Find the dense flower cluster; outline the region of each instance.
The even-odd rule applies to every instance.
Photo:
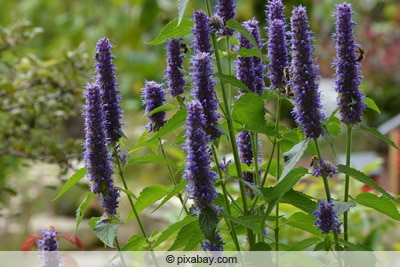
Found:
[[[200,10],[201,11],[194,11],[193,15],[194,17],[194,26],[192,30],[194,36],[193,45],[193,49],[195,53],[200,52],[204,52],[208,53],[211,52],[211,44],[209,36],[212,30],[209,23],[210,21],[205,12]]]
[[[215,8],[216,10],[217,16],[221,18],[224,24],[229,20],[234,18],[236,15],[236,9],[235,0],[218,0],[218,3]],[[221,29],[220,30],[219,34],[222,35],[227,36],[231,36],[233,33],[233,29],[230,29],[225,27]]]
[[[205,123],[205,130],[210,140],[214,140],[222,134],[220,132],[215,126],[218,120],[219,116],[217,112],[218,108],[218,103],[216,94],[214,86],[215,82],[213,79],[214,74],[212,68],[212,57],[210,53],[198,52],[193,56],[191,61],[192,67],[191,67],[193,83],[192,95],[200,102],[202,106],[204,111]]]
[[[314,65],[313,53],[314,47],[311,43],[313,39],[311,31],[309,27],[308,20],[305,7],[300,6],[293,9],[291,21],[292,37],[292,52],[291,83],[293,88],[295,107],[293,111],[295,118],[297,124],[302,126],[306,138],[317,138],[323,134],[322,125],[323,114],[321,112],[321,108],[320,95],[316,81],[318,77],[317,74],[318,67]]]
[[[107,38],[102,38],[97,42],[96,51],[97,49],[95,68],[98,75],[96,78],[96,82],[100,87],[101,91],[101,95],[105,117],[105,127],[107,138],[109,143],[117,143],[122,136],[122,132],[120,119],[122,118],[122,114],[120,106],[120,94],[117,89],[118,85],[115,74],[115,68],[112,61],[113,61],[114,57],[111,53],[112,46]]]
[[[332,162],[322,159],[320,159],[319,162],[313,164],[313,166],[312,175],[316,177],[322,176],[323,177],[331,177],[335,174],[338,173],[338,169]]]
[[[91,191],[104,199],[102,204],[107,214],[111,215],[115,215],[118,204],[119,191],[114,187],[112,178],[113,170],[108,152],[105,125],[105,117],[102,104],[99,85],[95,83],[96,84],[88,84],[86,92],[86,103],[84,111],[85,123],[85,131],[84,158],[86,167],[88,171],[88,175],[91,182]]]
[[[365,108],[365,105],[362,101],[365,97],[359,88],[361,81],[360,63],[358,59],[357,52],[360,46],[355,43],[355,39],[352,27],[355,23],[352,19],[353,11],[352,13],[351,5],[344,3],[345,4],[335,5],[337,10],[335,14],[336,18],[336,31],[333,37],[336,43],[335,47],[337,55],[334,61],[334,65],[336,69],[335,89],[339,94],[339,99],[338,103],[340,108],[341,121],[348,124],[360,124],[362,117],[362,113]]]
[[[267,43],[268,55],[270,62],[268,66],[268,76],[270,80],[272,89],[280,88],[282,90],[288,81],[285,80],[284,75],[284,68],[289,66],[288,60],[288,56],[286,24],[286,19],[283,13],[284,8],[280,0],[275,0],[270,2],[267,6],[267,30],[269,38]]]
[[[183,63],[184,53],[182,53],[182,48],[183,44],[180,39],[171,38],[167,42],[167,49],[166,47],[167,55],[167,68],[165,72],[168,88],[169,92],[172,97],[176,97],[184,92],[185,82],[184,76],[181,70],[183,69]]]
[[[60,255],[58,251],[58,245],[57,236],[58,232],[54,230],[49,230],[51,231],[42,231],[41,233],[42,239],[38,240],[37,245],[39,249],[42,253],[40,256],[42,267],[57,267],[62,266]]]
[[[316,219],[315,223],[320,230],[321,230],[323,234],[328,234],[330,231],[337,230],[339,234],[341,223],[337,221],[338,216],[334,210],[334,203],[332,202],[327,202],[323,200],[320,200],[317,205],[317,208],[314,212]]]
[[[165,104],[165,93],[162,88],[162,84],[152,81],[146,81],[143,89],[142,87],[142,96],[143,102],[145,109],[146,114],[159,107]],[[165,123],[165,111],[161,111],[153,114],[149,116],[150,121],[146,128],[149,132],[152,131],[158,131]]]

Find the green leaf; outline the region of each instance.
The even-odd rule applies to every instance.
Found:
[[[400,150],[400,148],[390,139],[378,131],[377,129],[364,126],[360,125],[360,129],[373,135],[382,141],[389,145],[398,150]]]
[[[298,167],[298,168],[293,169],[283,178],[285,179],[279,180],[279,181],[277,185],[273,187],[270,197],[271,200],[268,206],[268,208],[265,214],[268,215],[283,196],[288,191],[293,188],[293,187],[302,177],[308,173],[308,170],[302,167]]]
[[[170,199],[175,196],[180,192],[184,190],[187,184],[187,180],[186,179],[182,179],[179,184],[169,188],[167,194],[163,200],[161,202],[152,212],[154,212],[160,208],[162,206]]]
[[[89,225],[93,231],[96,237],[98,237],[103,243],[109,247],[113,248],[114,247],[113,243],[115,238],[116,237],[118,228],[123,224],[119,223],[115,223],[103,220],[101,217],[94,217],[89,221]]]
[[[346,212],[351,208],[357,206],[353,203],[349,202],[345,202],[333,201],[334,205],[334,207],[333,208],[337,216],[339,216]]]
[[[197,222],[197,217],[195,216],[186,216],[185,218],[171,225],[165,230],[164,230],[153,245],[153,248],[157,246],[166,240],[174,233],[178,230],[189,224],[193,222]]]
[[[176,18],[171,21],[163,28],[158,36],[153,40],[148,43],[150,45],[157,45],[165,43],[165,40],[168,39],[175,38],[179,38],[189,34],[191,34],[191,30],[193,26],[193,22],[190,19],[182,17],[183,18]]]
[[[183,108],[179,110],[166,122],[166,124],[162,127],[160,129],[148,142],[150,142],[163,136],[166,134],[170,133],[174,130],[185,124],[187,115],[187,109]]]
[[[186,225],[180,229],[176,238],[174,242],[170,248],[167,250],[170,251],[175,250],[179,248],[184,247],[186,248],[188,246],[192,247],[196,244],[200,243],[204,237],[204,235],[199,227],[199,224],[197,220]]]
[[[141,236],[135,235],[134,235],[130,237],[125,245],[121,250],[124,251],[146,251],[147,247],[147,242],[145,238]]]
[[[76,226],[74,232],[77,230],[84,216],[87,209],[88,205],[90,201],[95,195],[93,192],[89,192],[81,203],[76,211]]]
[[[154,154],[146,154],[148,155],[131,158],[129,161],[129,164],[138,164],[155,163],[162,163],[167,164],[171,166],[175,166],[175,164],[167,159],[164,158]]]
[[[306,150],[310,139],[305,139],[299,143],[294,146],[293,146],[291,150],[283,154],[285,161],[283,171],[280,177],[279,176],[279,181],[283,180],[288,173],[294,168],[297,163],[301,158]]]
[[[239,123],[248,126],[256,126],[265,125],[265,120],[264,116],[265,112],[264,104],[260,96],[255,93],[247,93],[241,95],[239,99],[235,102],[232,115],[233,119]]]
[[[388,193],[375,182],[372,178],[361,172],[353,168],[343,165],[338,165],[338,168],[339,172],[344,173],[365,184],[375,189],[379,192],[381,193],[388,198],[395,202],[399,201],[394,197]]]
[[[217,73],[215,76],[222,82],[228,84],[230,84],[235,87],[241,89],[246,92],[250,93],[252,92],[244,83],[239,80],[234,76],[230,75],[226,75],[221,73]]]
[[[199,224],[200,228],[204,234],[205,238],[209,240],[211,242],[215,244],[219,244],[220,242],[216,239],[215,235],[217,226],[219,220],[215,210],[209,207],[204,207],[206,208],[201,209],[199,216]]]
[[[156,108],[155,108],[149,112],[144,115],[147,117],[148,117],[156,113],[166,111],[171,110],[175,108],[175,105],[171,104],[167,104],[160,106]]]
[[[178,13],[178,19],[179,17],[178,25],[180,24],[183,18],[185,11],[186,8],[188,3],[189,3],[189,0],[179,0],[177,1]]]
[[[60,192],[58,194],[52,201],[54,201],[58,199],[60,197],[66,192],[74,185],[78,182],[86,175],[87,171],[87,169],[86,168],[82,168],[78,170],[68,179],[68,180],[64,185]]]
[[[286,224],[298,229],[306,231],[315,235],[316,236],[322,237],[323,235],[320,230],[319,231],[315,224],[315,219],[314,215],[310,214],[306,214],[302,212],[297,212],[288,218]]]
[[[395,204],[386,197],[382,196],[383,197],[379,197],[374,194],[368,192],[366,193],[361,193],[353,200],[357,203],[364,206],[371,208],[396,220],[400,221],[400,214]]]
[[[285,203],[290,204],[308,213],[312,213],[315,210],[316,206],[316,202],[312,200],[313,199],[309,196],[301,192],[291,189],[285,193],[280,200],[281,203]]]
[[[286,250],[291,251],[301,251],[305,250],[311,246],[315,245],[316,244],[321,241],[321,239],[317,237],[313,237],[309,238],[302,240],[298,242],[293,246],[290,247]]]
[[[362,102],[367,105],[368,108],[373,110],[380,114],[381,113],[379,108],[373,99],[372,99],[368,97],[364,98]]]
[[[233,216],[227,213],[221,212],[218,214],[225,218],[233,222],[243,226],[255,232],[259,232],[260,230],[259,226],[250,222],[245,219]]]
[[[155,184],[147,187],[142,190],[135,204],[136,209],[138,213],[139,213],[165,196],[167,192],[167,188],[164,186],[159,184]]]

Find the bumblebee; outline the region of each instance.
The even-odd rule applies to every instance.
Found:
[[[282,81],[286,83],[285,88],[285,92],[286,96],[290,96],[288,97],[294,96],[291,85],[289,84],[290,78],[290,69],[287,65],[283,70],[283,74]]]
[[[290,84],[286,84],[285,87],[285,92],[286,96],[290,97],[294,96],[294,94],[292,90],[292,88]]]
[[[359,47],[357,47],[356,50],[357,57],[357,61],[360,62],[364,60],[365,58],[365,51]]]
[[[310,163],[310,167],[318,168],[320,164],[319,158],[318,157],[314,155],[315,156],[312,156]]]
[[[184,55],[185,53],[186,55],[189,50],[189,46],[185,43],[181,43],[180,46],[183,51]]]

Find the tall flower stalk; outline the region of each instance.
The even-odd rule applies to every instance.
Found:
[[[352,141],[352,129],[354,125],[357,125],[361,122],[363,110],[365,109],[365,105],[361,100],[365,97],[359,88],[361,81],[360,63],[356,52],[359,47],[355,42],[355,38],[353,30],[355,23],[352,19],[353,12],[351,4],[343,3],[336,6],[336,11],[334,14],[336,17],[336,30],[333,36],[335,42],[336,56],[333,64],[336,70],[335,79],[335,89],[338,93],[339,112],[341,116],[341,121],[347,125],[346,158],[346,166],[350,166],[351,143]],[[344,201],[347,202],[349,197],[349,183],[350,177],[346,173],[345,180],[345,184]],[[344,239],[348,241],[348,212],[344,212]]]
[[[221,18],[224,25],[226,25],[227,20],[233,19],[236,15],[236,9],[235,0],[218,0],[218,2],[215,8],[217,15],[217,16]],[[231,36],[235,30],[224,27],[220,29],[219,34],[225,36]]]
[[[166,49],[167,53],[167,68],[165,72],[165,76],[167,81],[168,88],[169,94],[170,92],[171,97],[176,97],[180,95],[184,92],[185,82],[184,76],[182,72],[183,67],[183,63],[184,53],[182,53],[182,48],[183,44],[181,39],[172,38],[167,41],[167,45]]]

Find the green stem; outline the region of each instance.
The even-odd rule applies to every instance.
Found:
[[[346,166],[349,167],[350,165],[351,153],[352,133],[352,125],[347,125],[347,130],[346,151]],[[346,174],[345,177],[345,187],[344,198],[344,202],[348,202],[349,196],[350,178],[348,174]],[[344,240],[348,242],[348,213],[347,210],[344,214],[343,224],[344,226]]]
[[[121,260],[122,266],[124,266],[125,267],[126,265],[125,261],[122,254],[121,253],[121,249],[118,239],[117,235],[115,238],[115,244],[117,248],[118,253]]]
[[[243,182],[243,175],[237,146],[236,141],[235,131],[233,125],[230,103],[228,96],[227,90],[224,83],[220,81],[221,90],[222,92],[224,112],[227,123],[228,129],[228,133],[234,159],[239,182],[240,191],[242,198],[243,207],[244,213],[243,215],[245,216],[249,215],[249,209],[246,196],[245,186]],[[216,61],[217,69],[218,73],[223,73],[221,61],[218,48],[217,39],[215,34],[211,34],[212,42],[214,49],[214,53]],[[252,229],[247,229],[248,237],[250,248],[254,247],[254,235]],[[209,0],[205,0],[206,5],[207,9],[208,15],[212,14],[211,6],[210,5]]]
[[[167,166],[168,172],[172,182],[173,182],[174,186],[178,185],[177,184],[175,177],[173,174],[172,170],[169,164],[167,164]],[[186,206],[181,193],[178,193],[177,195],[182,205],[183,209],[184,209],[186,214],[189,215],[189,212]],[[163,156],[163,158],[167,160],[167,159],[163,144],[162,145],[162,141],[159,137],[160,149]]]
[[[275,134],[274,143],[276,146],[276,163],[277,161],[276,176],[277,182],[279,182],[280,172],[280,145],[279,141],[280,137],[280,130],[279,132],[280,124],[281,100],[281,91],[278,87],[277,92],[277,110],[275,126]],[[275,232],[275,250],[279,252],[279,230],[280,232],[279,225],[279,201],[276,205],[276,211]]]
[[[224,208],[229,215],[233,215],[231,213],[230,204],[227,196],[228,196],[227,190],[225,184],[222,173],[219,167],[219,163],[214,143],[212,146],[212,151],[217,168],[218,175],[220,179],[222,191],[223,192],[224,200],[225,203]],[[240,247],[239,242],[237,238],[236,230],[234,224],[231,220],[225,219],[227,223],[229,230],[237,251],[240,251]]]

